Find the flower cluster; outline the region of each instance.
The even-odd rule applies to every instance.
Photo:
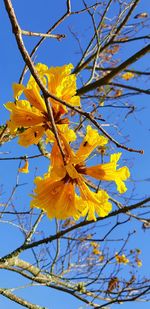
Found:
[[[50,155],[50,166],[47,173],[42,177],[35,177],[35,183],[36,187],[32,196],[31,207],[43,209],[47,214],[49,218],[66,219],[71,217],[76,220],[86,216],[87,220],[96,220],[96,215],[102,217],[107,216],[111,210],[112,206],[109,200],[109,196],[107,192],[101,188],[97,191],[89,188],[89,177],[102,181],[115,182],[119,193],[124,193],[127,189],[124,182],[130,175],[129,169],[125,166],[118,168],[118,162],[122,153],[115,153],[110,156],[110,161],[106,163],[89,166],[86,161],[98,147],[104,148],[108,141],[108,139],[98,133],[98,131],[89,125],[86,128],[86,132],[80,145],[76,151],[71,147],[70,143],[76,140],[76,135],[70,125],[69,116],[69,112],[66,106],[59,102],[60,99],[70,104],[70,106],[80,106],[80,97],[76,95],[76,76],[70,73],[73,67],[71,64],[60,67],[53,67],[49,68],[45,65],[41,64],[37,64],[36,69],[40,78],[51,94],[58,98],[58,100],[49,98],[49,104],[51,104],[54,119],[60,142],[59,147],[55,137],[45,102],[40,89],[33,77],[31,76],[26,86],[19,84],[13,84],[15,102],[9,102],[4,105],[11,113],[8,123],[8,128],[12,134],[17,133],[20,145],[26,147],[38,143],[43,137],[53,146]],[[28,165],[26,160],[24,168],[19,168],[21,172],[28,172]],[[19,98],[23,95],[23,99]],[[62,150],[60,152],[60,144]]]
[[[116,253],[115,258],[116,258],[116,262],[119,264],[128,264],[129,263],[129,259],[123,254],[122,255],[118,255],[118,253]]]
[[[8,121],[8,126],[12,134],[18,130],[19,134],[19,145],[27,147],[33,144],[38,144],[38,143],[43,135],[46,134],[50,139],[54,138],[45,102],[40,92],[40,88],[39,87],[31,75],[26,87],[20,84],[13,84],[14,96],[15,102],[8,102],[5,106],[11,113],[10,121]],[[72,65],[64,65],[63,67],[49,68],[45,65],[39,64],[35,67],[38,73],[43,82],[47,87],[50,93],[63,100],[67,102],[73,106],[80,106],[80,100],[79,96],[76,96],[76,79],[75,75],[71,74]],[[64,118],[64,116],[67,112],[67,108],[60,103],[52,99],[50,99],[53,111],[54,119],[59,132],[67,130],[68,126],[68,118]],[[70,137],[72,133],[72,140],[76,139],[73,130],[71,130]],[[25,97],[24,101],[19,99],[23,93]]]

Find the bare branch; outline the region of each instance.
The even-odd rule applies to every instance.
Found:
[[[21,305],[27,308],[32,309],[46,309],[46,307],[42,307],[31,303],[18,296],[17,296],[10,292],[10,289],[8,289],[0,288],[0,293],[1,295],[6,297],[12,301]]]
[[[37,36],[47,38],[55,38],[59,40],[66,37],[65,36],[64,34],[53,34],[41,33],[29,31],[23,30],[21,30],[22,35],[31,36]]]
[[[80,95],[81,95],[88,92],[93,90],[104,85],[108,84],[111,80],[113,78],[119,73],[121,72],[127,67],[137,61],[146,54],[150,52],[150,44],[148,44],[148,45],[140,50],[132,56],[130,57],[117,67],[113,69],[114,70],[103,77],[96,81],[77,90],[77,94]]]

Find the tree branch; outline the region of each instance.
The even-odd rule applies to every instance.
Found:
[[[3,262],[7,261],[6,260],[19,255],[21,252],[31,248],[33,248],[45,243],[49,243],[59,238],[60,238],[66,234],[81,227],[82,227],[86,226],[95,222],[96,221],[91,220],[89,221],[83,221],[73,226],[72,226],[65,230],[63,230],[51,236],[29,244],[24,244],[13,251],[7,255],[1,258],[0,259],[0,263]],[[102,221],[112,217],[116,216],[120,214],[125,214],[130,211],[134,209],[142,207],[144,204],[150,201],[150,197],[146,199],[141,201],[141,202],[128,206],[123,206],[125,207],[116,210],[108,214],[108,216],[104,217],[99,217],[98,216],[97,221]]]
[[[117,67],[113,69],[114,70],[103,77],[96,81],[92,83],[82,87],[81,88],[77,90],[77,95],[81,95],[88,92],[93,90],[104,85],[108,84],[112,78],[114,78],[117,74],[121,72],[127,67],[138,60],[142,57],[147,53],[150,52],[150,44],[147,45],[147,46],[143,48],[132,56],[130,57],[122,63]]]
[[[12,301],[21,305],[27,308],[32,309],[46,309],[46,307],[42,307],[31,303],[18,296],[15,295],[8,290],[10,289],[0,288],[0,294],[6,297]]]

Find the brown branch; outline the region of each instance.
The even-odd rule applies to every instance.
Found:
[[[96,36],[96,34],[95,32],[89,43],[87,47],[84,52],[82,57],[77,65],[74,70],[74,73],[77,73],[78,68],[81,66],[82,66],[83,60],[85,57],[88,51],[94,40]],[[102,24],[105,17],[105,13],[106,15],[108,8],[109,10],[110,3],[111,5],[112,0],[109,0],[107,7],[106,7],[104,12],[102,16],[98,25],[97,30],[99,32],[101,27],[101,23]],[[96,51],[95,56],[97,53]]]
[[[134,152],[142,154],[144,154],[144,151],[142,150],[134,149],[126,146],[122,144],[121,144],[117,141],[108,133],[106,131],[102,126],[98,124],[98,123],[89,113],[83,112],[82,115],[83,115],[92,122],[95,126],[96,127],[112,142],[119,148],[125,149],[126,150],[130,152]]]
[[[111,86],[119,87],[131,90],[142,93],[150,95],[150,90],[147,90],[135,87],[128,85],[120,84],[122,83],[109,82],[108,85],[113,85]]]
[[[31,210],[30,211],[18,212],[17,210],[17,215],[31,215]],[[10,215],[8,214],[12,215],[16,215],[16,212],[11,211],[0,211],[0,214],[2,212],[2,214],[7,214]],[[1,206],[1,205],[0,204],[0,206]]]
[[[93,15],[92,15],[89,10],[89,13],[92,19],[94,28],[94,35],[90,43],[91,46],[93,40],[95,39],[93,38],[96,38],[97,44],[97,50],[95,54],[95,57],[93,63],[92,73],[89,79],[86,84],[88,84],[93,80],[95,71],[96,65],[99,55],[101,49],[101,45],[99,35],[99,33],[101,29],[101,25],[102,25],[105,18],[105,16],[111,5],[112,1],[113,0],[109,0],[109,1],[101,17],[101,18],[98,28],[96,28],[96,27]],[[86,5],[85,3],[84,5]]]
[[[126,43],[139,40],[148,39],[149,41],[150,37],[149,35],[144,35],[146,36],[141,36],[133,38],[127,39],[129,38],[121,38],[121,40],[116,40],[111,44],[117,44]]]
[[[124,19],[118,27],[114,32],[108,41],[105,45],[101,47],[100,52],[103,52],[106,48],[112,44],[115,38],[120,32],[123,27],[124,27],[137,5],[140,0],[135,0],[135,1],[132,6],[128,13],[127,14]],[[95,53],[88,58],[84,63],[80,63],[80,61],[74,70],[73,73],[77,74],[78,73],[83,69],[87,67],[87,66],[95,57],[97,53],[96,51]]]
[[[95,3],[91,5],[84,9],[82,9],[77,11],[73,11],[72,10],[71,15],[84,13],[88,11],[86,10],[89,10],[91,8],[95,9],[95,8],[101,4],[102,3]]]
[[[117,67],[113,69],[114,70],[103,77],[96,81],[77,90],[77,95],[81,95],[88,92],[93,90],[104,85],[108,84],[112,78],[114,78],[117,74],[121,72],[127,67],[138,60],[142,57],[147,53],[150,52],[150,44],[147,45],[147,46],[143,48],[132,56],[130,57],[122,63]]]
[[[150,72],[141,71],[132,69],[127,69],[123,70],[126,72],[130,72],[138,75],[144,75],[149,76],[150,74]],[[115,67],[104,67],[106,68],[100,67],[96,67],[96,70],[99,71],[110,71],[115,70]],[[85,69],[92,69],[92,66],[89,66]]]
[[[15,36],[18,47],[25,62],[28,66],[32,74],[43,93],[48,113],[49,119],[52,125],[52,129],[59,147],[60,151],[64,161],[65,161],[65,157],[64,154],[58,134],[53,115],[53,113],[51,105],[48,99],[50,96],[50,95],[47,89],[44,85],[41,80],[38,76],[38,74],[34,66],[30,56],[25,47],[24,44],[23,39],[22,41],[21,29],[17,20],[12,4],[10,0],[4,0],[5,5],[9,18],[11,22],[13,32]]]
[[[4,136],[6,131],[7,131],[7,125],[3,125],[5,126],[2,126],[2,130],[0,134],[0,144],[2,141]]]
[[[54,118],[51,104],[48,99],[48,97],[44,94],[46,106],[47,108],[49,118],[51,122],[52,128],[52,130],[56,139],[58,146],[60,150],[60,152],[62,156],[64,163],[65,164],[66,164],[65,155],[65,154],[62,147],[61,142],[59,138],[59,137],[57,129]]]
[[[55,28],[59,26],[62,21],[64,21],[69,15],[70,17],[71,11],[71,5],[70,0],[67,0],[66,2],[66,6],[67,8],[65,14],[50,28],[46,33],[46,34],[50,34]],[[30,54],[30,57],[32,57],[35,53],[39,47],[44,41],[46,38],[47,37],[42,37],[42,39],[40,39],[38,43],[37,43],[33,49]],[[19,80],[19,83],[22,83],[24,75],[26,71],[28,66],[25,63],[25,65]]]
[[[9,157],[3,158],[5,157],[0,157],[0,161],[5,160],[3,161],[10,160],[24,160],[37,158],[45,156],[43,154],[39,154],[37,155],[30,156],[24,155],[26,156],[13,157]]]
[[[39,245],[49,243],[55,240],[60,238],[66,234],[81,227],[86,226],[95,222],[96,221],[91,220],[89,221],[83,221],[73,226],[72,226],[65,230],[61,231],[56,234],[38,241],[28,244],[24,244],[16,249],[12,252],[5,256],[1,258],[0,259],[0,263],[5,262],[6,260],[19,255],[22,251],[39,246]],[[116,216],[120,214],[125,214],[130,211],[134,209],[142,207],[142,206],[148,202],[150,202],[150,197],[137,203],[129,206],[124,206],[124,207],[111,212],[105,217],[99,217],[98,216],[97,221],[102,221],[108,219],[108,218]]]
[[[132,296],[129,298],[122,299],[124,298],[117,299],[119,298],[113,299],[113,300],[106,303],[97,307],[97,309],[102,309],[106,308],[107,305],[110,305],[116,303],[120,304],[121,303],[134,301],[136,300],[143,295],[145,295],[149,290],[150,292],[150,287],[147,288],[143,291],[137,295],[133,296]]]

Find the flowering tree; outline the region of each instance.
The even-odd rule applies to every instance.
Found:
[[[64,13],[50,28],[46,33],[41,33],[23,30],[18,21],[18,17],[10,0],[3,0],[17,45],[25,64],[18,83],[13,83],[14,98],[3,106],[9,111],[7,122],[1,125],[0,138],[1,148],[18,143],[17,149],[25,154],[12,157],[1,156],[0,160],[20,161],[16,181],[9,198],[1,203],[1,220],[12,227],[14,222],[21,236],[20,244],[14,243],[12,248],[0,258],[0,268],[9,271],[11,277],[15,273],[27,281],[30,287],[38,285],[43,286],[70,294],[89,307],[102,308],[115,304],[138,300],[148,300],[150,288],[148,277],[137,277],[138,267],[142,266],[139,248],[130,248],[130,238],[135,236],[135,230],[130,230],[133,220],[137,220],[145,229],[149,226],[148,211],[143,211],[144,207],[148,208],[149,195],[134,203],[131,161],[127,160],[127,154],[143,155],[144,150],[135,148],[126,137],[122,128],[122,122],[128,119],[129,114],[134,115],[137,105],[131,103],[135,96],[145,94],[149,95],[150,91],[141,87],[141,78],[146,79],[150,72],[139,69],[136,63],[139,59],[144,62],[144,57],[150,50],[149,37],[146,33],[148,24],[148,12],[134,13],[141,0],[115,1],[83,1],[76,5],[70,0],[64,1]],[[69,61],[60,66],[50,66],[42,62],[36,62],[34,56],[45,39],[50,40],[68,41],[66,24],[66,20],[71,20],[76,24],[81,15],[90,33],[82,39],[82,34],[69,30],[81,50],[73,66]],[[26,308],[44,308],[14,293],[15,287],[0,288],[0,294]],[[27,180],[32,170],[32,162],[38,159],[42,171],[30,181],[30,191],[18,190],[21,185],[20,180],[24,172]],[[25,35],[30,36],[41,36],[40,40],[29,54],[23,39]],[[23,194],[25,201],[31,200],[26,205],[17,203],[14,194],[16,198]],[[128,45],[133,42],[136,51],[128,55]],[[52,235],[45,229],[45,225],[51,226]],[[65,33],[59,33],[60,25]],[[140,41],[140,50],[135,46]],[[129,104],[125,101],[128,96]],[[124,272],[127,264],[128,271]]]

